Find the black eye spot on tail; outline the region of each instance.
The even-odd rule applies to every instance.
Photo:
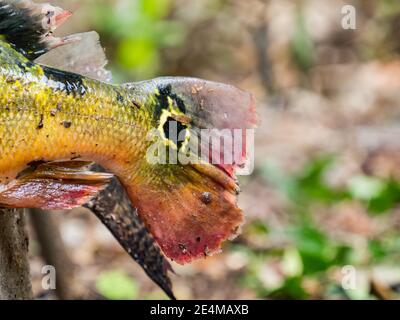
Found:
[[[54,81],[55,85],[55,89],[66,92],[68,94],[80,95],[83,96],[87,91],[87,87],[83,83],[83,78],[81,75],[65,71],[58,70],[50,67],[42,66],[43,71],[46,77],[50,80]]]
[[[173,142],[177,147],[179,149],[181,148],[184,141],[179,141],[178,136],[179,138],[179,133],[188,128],[185,125],[178,121],[170,117],[169,116],[163,126],[163,130],[165,137]]]
[[[184,102],[179,96],[172,92],[172,87],[170,84],[163,86],[158,86],[158,88],[157,88],[159,92],[156,96],[157,101],[156,102],[155,114],[158,119],[162,113],[162,109],[167,109],[169,105],[168,102],[168,96],[173,101],[181,112],[185,114],[186,112],[186,107]]]
[[[48,51],[46,45],[40,40],[45,31],[41,24],[39,17],[35,17],[30,14],[29,10],[15,7],[15,5],[6,1],[2,0],[0,2],[0,33],[4,38],[5,41],[11,44],[14,48],[30,60],[33,60]]]

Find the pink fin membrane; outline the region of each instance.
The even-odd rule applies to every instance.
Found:
[[[19,175],[16,179],[5,185],[2,185],[0,191],[0,205],[4,207],[37,208],[57,210],[62,209],[70,209],[74,207],[82,205],[88,201],[107,185],[113,175],[106,173],[93,172],[86,170],[87,162],[62,162],[43,164],[35,168],[30,168]]]

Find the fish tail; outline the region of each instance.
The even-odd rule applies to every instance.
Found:
[[[124,184],[142,219],[150,230],[166,255],[179,263],[186,263],[197,258],[210,255],[219,250],[223,241],[236,235],[244,219],[242,212],[236,204],[239,187],[236,177],[236,172],[245,166],[251,143],[248,136],[257,124],[258,120],[252,95],[233,86],[192,78],[160,78],[148,81],[124,85],[134,91],[141,99],[140,103],[152,114],[154,127],[148,137],[152,140],[145,157],[135,173]],[[236,139],[235,132],[240,132]]]

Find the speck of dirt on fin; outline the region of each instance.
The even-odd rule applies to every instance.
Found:
[[[204,253],[203,251],[204,257],[206,257],[210,256],[210,251],[207,245],[204,247]]]
[[[178,244],[180,251],[181,249],[182,253],[187,253],[187,248],[185,244],[180,243]]]
[[[210,193],[208,192],[203,192],[201,195],[201,201],[205,204],[207,205],[211,203],[212,201],[212,197]]]

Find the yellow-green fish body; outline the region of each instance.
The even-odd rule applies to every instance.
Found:
[[[136,168],[130,166],[130,170],[118,164],[136,164],[139,157],[143,158],[144,153],[149,143],[145,141],[146,133],[154,124],[150,108],[144,108],[131,90],[93,80],[77,75],[34,64],[11,48],[8,44],[0,41],[0,105],[0,134],[1,138],[0,149],[0,182],[4,183],[13,178],[26,167],[29,162],[42,161],[78,159],[89,159],[100,163],[122,175],[133,175]]]

